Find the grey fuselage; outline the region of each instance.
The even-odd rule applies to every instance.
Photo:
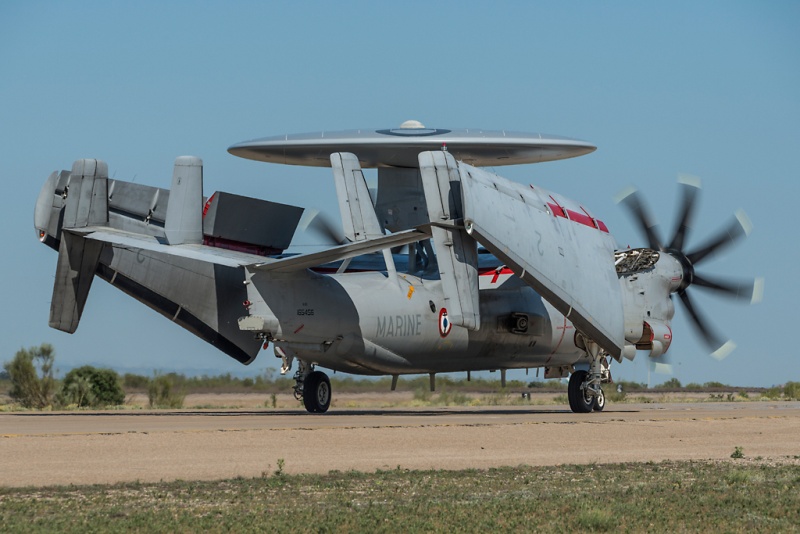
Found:
[[[398,285],[383,272],[359,272],[325,275],[308,271],[302,274],[294,273],[282,277],[254,275],[248,288],[251,315],[277,318],[271,341],[294,356],[335,370],[358,374],[400,374],[570,365],[580,358],[582,352],[574,345],[574,329],[571,323],[518,278],[507,272],[489,272],[481,276],[480,307],[485,326],[476,331],[454,326],[448,330],[440,325],[443,297],[441,281],[400,274]],[[511,314],[526,316],[527,328],[517,329]]]

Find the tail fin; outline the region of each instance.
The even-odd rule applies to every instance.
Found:
[[[355,243],[362,242],[382,237],[383,233],[376,214],[366,182],[357,157],[351,153],[331,153],[330,160],[334,175],[338,201],[346,238]],[[392,279],[397,280],[397,273],[391,251],[387,248],[382,251],[387,270]]]
[[[203,174],[202,159],[191,156],[182,156],[175,159],[172,184],[170,191],[165,220],[165,231],[167,240],[170,245],[189,244],[201,244],[203,240],[203,224],[202,220],[203,200]]]
[[[107,165],[101,160],[85,159],[74,162],[70,178],[64,213],[63,229],[59,246],[59,254],[52,298],[49,325],[54,328],[70,333],[76,331],[99,261],[104,243],[86,240],[77,233],[70,230],[108,224]]]
[[[333,171],[343,226],[346,238],[352,242],[357,242],[382,237],[383,235],[360,165],[356,156],[350,153],[332,153],[330,158]]]

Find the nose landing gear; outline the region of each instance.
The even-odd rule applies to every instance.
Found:
[[[571,374],[568,386],[568,398],[571,410],[576,413],[589,413],[593,411],[602,411],[605,406],[605,397],[602,388],[602,384],[612,382],[607,358],[602,350],[596,343],[589,341],[584,343],[586,352],[590,359],[590,371],[581,370],[575,371]]]

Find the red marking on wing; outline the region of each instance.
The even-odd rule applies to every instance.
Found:
[[[570,220],[581,224],[590,227],[595,228],[594,222],[592,218],[587,215],[571,210],[567,210],[568,215]]]
[[[592,218],[581,206],[582,213],[567,209],[557,203],[557,201],[550,196],[554,203],[548,203],[548,205],[555,217],[561,217],[574,222],[593,228],[597,229],[605,233],[610,233],[607,227],[601,220]]]

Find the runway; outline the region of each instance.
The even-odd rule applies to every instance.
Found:
[[[125,481],[200,480],[271,475],[282,461],[285,473],[326,473],[331,470],[442,469],[484,468],[525,464],[547,466],[578,463],[604,463],[729,458],[735,447],[742,447],[746,457],[796,461],[800,455],[800,402],[738,402],[724,403],[608,405],[604,413],[574,414],[560,407],[391,409],[381,410],[336,409],[324,415],[311,415],[300,410],[202,411],[151,412],[147,411],[0,413],[0,486],[112,483]]]

